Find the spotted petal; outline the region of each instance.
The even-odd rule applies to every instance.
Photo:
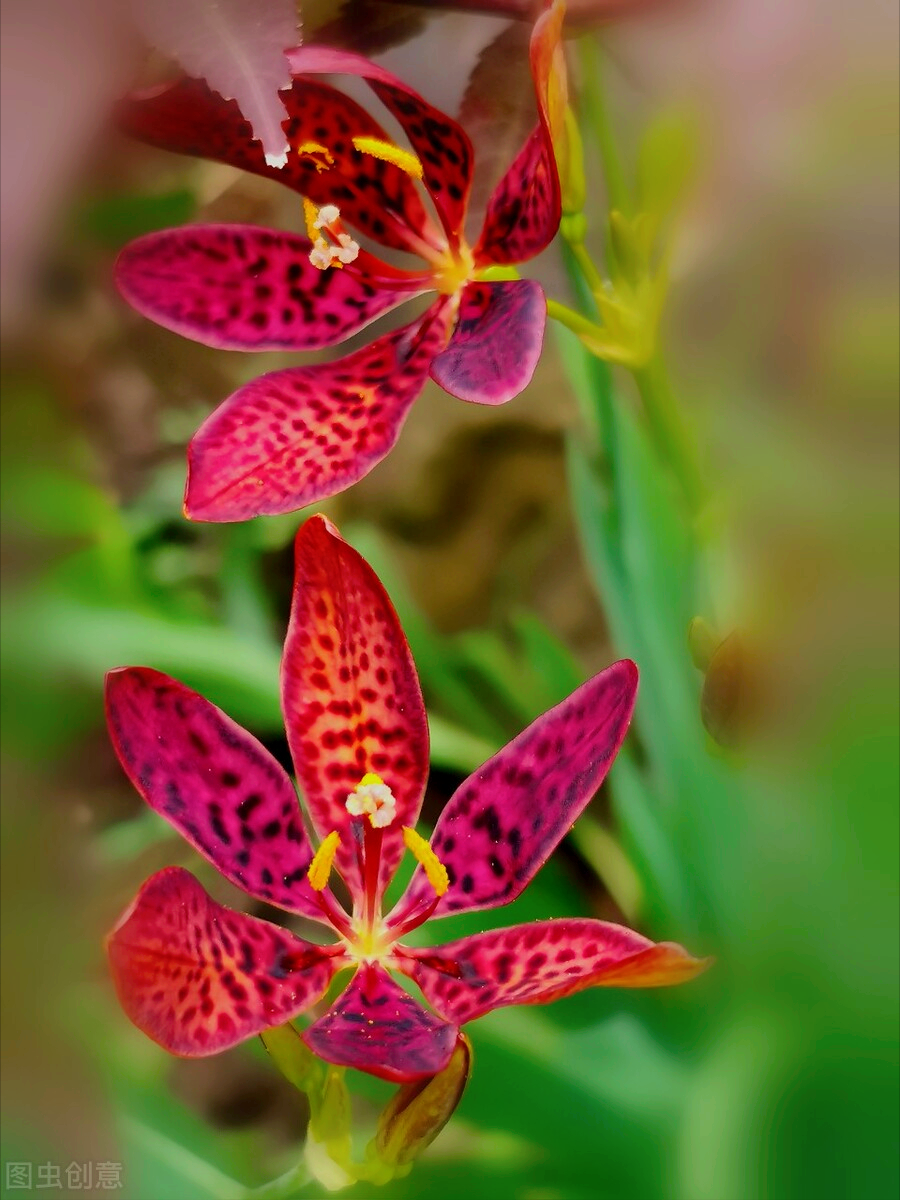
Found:
[[[341,961],[326,948],[313,945],[272,924],[233,911],[214,902],[189,872],[170,866],[147,881],[108,939],[107,948],[117,993],[127,1016],[146,1034],[172,1053],[188,1056],[215,1054],[265,1029],[293,1018],[320,998]]]
[[[239,350],[310,350],[339,343],[406,299],[427,289],[428,281],[382,263],[363,250],[351,266],[319,270],[309,261],[310,243],[305,237],[243,225],[202,225],[155,232],[127,244],[116,262],[116,282],[123,296],[141,314],[183,336],[217,348]]]
[[[560,183],[553,144],[553,131],[561,131],[566,100],[564,64],[562,60],[561,33],[565,6],[557,0],[536,22],[530,44],[530,59],[538,106],[539,122],[489,200],[481,236],[474,252],[478,265],[520,263],[537,255],[550,243],[558,229],[561,213]]]
[[[457,1028],[430,1013],[396,984],[384,970],[373,964],[362,965],[351,983],[328,1013],[302,1034],[309,1048],[326,1061],[360,1070],[394,1082],[407,1082],[435,1074],[447,1065],[456,1042]]]
[[[491,283],[475,282],[467,285],[462,295],[456,327],[447,348],[433,360],[431,377],[449,393],[463,400],[490,405],[502,404],[519,394],[530,382],[540,356],[546,320],[546,302],[541,285],[532,279]]]
[[[514,1004],[544,1004],[590,987],[607,986],[638,988],[665,986],[688,981],[706,969],[710,960],[697,960],[675,943],[656,943],[624,927],[591,919],[565,919],[537,922],[483,933],[439,946],[405,951],[404,968],[439,1014],[461,1025],[499,1007]]]
[[[263,375],[234,393],[206,420],[190,443],[185,512],[190,519],[209,521],[241,521],[257,515],[286,513],[338,493],[368,473],[394,446],[410,408],[424,386],[433,356],[445,345],[447,334],[446,304],[438,303],[420,320],[376,340],[346,358],[318,366],[292,368]]]
[[[249,734],[206,699],[165,674],[142,666],[113,670],[106,677],[106,712],[112,743],[129,778],[147,803],[168,821],[228,879],[254,897],[320,921],[324,918],[305,877],[312,855],[293,785],[277,761]]]
[[[447,869],[450,885],[435,909],[435,916],[503,905],[514,899],[527,885],[586,806],[608,772],[630,723],[637,691],[637,667],[626,659],[601,672],[540,718],[466,780],[450,799],[435,828],[431,846]],[[391,917],[391,924],[399,924],[408,913],[433,899],[433,889],[420,867]]]
[[[383,245],[416,251],[423,241],[439,249],[441,240],[425,211],[413,180],[399,167],[364,155],[353,147],[351,138],[360,136],[386,140],[389,134],[360,105],[323,81],[307,77],[295,80],[291,89],[280,93],[286,109],[285,127],[290,146],[287,164],[280,169],[267,165],[262,148],[233,100],[224,100],[199,80],[187,79],[131,97],[120,106],[119,121],[125,131],[147,143],[170,151],[211,159],[275,179],[319,204],[332,203],[340,207],[342,219]],[[317,153],[300,153],[304,145],[325,146],[331,161]]]
[[[346,799],[368,771],[379,775],[391,789],[397,804],[394,823],[383,830],[381,866],[382,884],[390,877],[403,852],[401,826],[416,824],[428,772],[429,744],[425,708],[409,647],[389,598],[371,568],[324,517],[317,516],[304,523],[297,536],[294,593],[282,667],[282,698],[288,738],[298,777],[315,827],[322,836],[336,829],[342,839],[335,861],[356,896],[362,890],[353,829],[360,826],[347,814]]]
[[[423,168],[423,181],[432,199],[451,245],[457,245],[464,223],[473,170],[473,149],[468,136],[458,123],[431,105],[401,80],[382,67],[352,52],[305,44],[287,53],[294,74],[343,73],[363,77],[402,127]]]

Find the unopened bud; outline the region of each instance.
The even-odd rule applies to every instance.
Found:
[[[440,1133],[458,1106],[470,1074],[472,1053],[470,1041],[461,1033],[447,1066],[435,1076],[402,1086],[381,1114],[373,1146],[376,1157],[389,1167],[401,1167],[412,1162]]]
[[[720,640],[706,619],[701,616],[697,616],[692,619],[688,628],[688,644],[693,664],[696,669],[705,673]]]
[[[299,1090],[308,1093],[320,1089],[324,1078],[324,1067],[320,1059],[312,1053],[303,1041],[300,1034],[292,1024],[285,1024],[267,1029],[260,1034],[260,1038],[270,1056],[286,1079]]]

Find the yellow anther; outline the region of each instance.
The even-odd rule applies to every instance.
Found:
[[[338,832],[333,830],[323,841],[316,852],[309,867],[307,874],[310,885],[315,891],[321,891],[327,885],[335,856],[340,840]]]
[[[298,155],[311,158],[316,171],[320,172],[329,168],[334,165],[334,160],[333,156],[326,146],[313,141],[306,141],[299,146],[298,151]],[[319,155],[323,161],[316,161]]]
[[[437,856],[429,843],[411,827],[403,827],[402,831],[404,843],[422,867],[429,882],[438,896],[442,896],[447,890],[449,886],[449,878],[447,870]]]
[[[312,243],[320,240],[319,227],[316,222],[318,221],[319,211],[316,205],[312,201],[303,196],[303,209],[307,235]]]
[[[396,166],[407,174],[417,179],[422,179],[423,175],[422,163],[416,155],[393,144],[377,138],[360,136],[352,139],[353,146],[360,152],[390,163]]]
[[[362,778],[359,785],[357,785],[357,788],[371,786],[384,785],[383,779],[378,775],[376,773],[368,772]]]

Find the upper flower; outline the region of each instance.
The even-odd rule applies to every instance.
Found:
[[[307,237],[244,225],[198,225],[149,234],[126,246],[117,263],[117,285],[134,308],[166,327],[210,346],[239,350],[310,350],[337,344],[402,302],[433,289],[437,297],[423,316],[336,363],[272,372],[239,389],[205,422],[190,444],[186,515],[204,520],[239,520],[254,515],[286,512],[340,491],[366,473],[388,453],[429,374],[447,391],[468,401],[499,405],[520,392],[531,379],[542,345],[547,306],[539,283],[527,280],[486,281],[484,272],[528,260],[549,245],[560,223],[560,188],[551,134],[559,126],[562,2],[557,0],[535,24],[530,53],[539,121],[488,202],[481,235],[470,247],[464,228],[473,170],[473,148],[464,130],[385,69],[355,54],[321,47],[301,47],[288,53],[294,84],[283,94],[290,151],[285,167],[271,168],[233,101],[225,101],[199,81],[188,79],[125,103],[121,119],[132,134],[166,149],[212,158],[276,179],[302,194]],[[365,109],[318,77],[335,72],[363,77],[403,129],[409,148],[397,145]],[[360,246],[357,235],[424,260],[414,271],[391,266]],[[437,217],[437,225],[421,200],[420,182]]]
[[[147,668],[122,668],[106,679],[110,735],[122,764],[141,795],[231,881],[255,898],[330,926],[339,940],[327,946],[306,942],[282,928],[217,905],[188,871],[169,867],[149,879],[110,936],[108,946],[114,979],[125,1011],[142,1030],[174,1054],[199,1055],[215,1052],[304,1012],[324,994],[337,970],[352,967],[354,976],[332,1007],[303,1033],[307,1043],[321,1058],[395,1080],[408,1081],[443,1070],[453,1050],[459,1025],[503,1004],[545,1002],[591,986],[656,986],[690,979],[705,965],[672,943],[656,944],[623,927],[584,918],[543,921],[491,931],[427,949],[407,947],[401,939],[428,918],[504,905],[522,891],[579,815],[609,770],[631,719],[638,681],[634,663],[619,661],[536,721],[462,784],[445,808],[429,844],[415,830],[428,772],[428,732],[424,706],[410,652],[393,608],[371,568],[323,517],[313,517],[297,534],[294,596],[282,667],[282,700],[290,751],[319,846],[312,849],[289,777],[261,745],[212,704],[169,677]],[[393,910],[383,912],[384,892],[406,850],[420,864]],[[391,970],[413,978],[432,1007],[428,1012],[391,978]],[[340,873],[353,900],[348,912],[328,887],[333,870]]]

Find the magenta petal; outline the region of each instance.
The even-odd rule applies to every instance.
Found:
[[[396,1082],[408,1082],[435,1074],[447,1065],[456,1042],[457,1028],[430,1013],[396,984],[384,970],[372,963],[360,967],[351,983],[328,1012],[301,1035],[309,1048],[326,1061],[359,1070]]]
[[[185,512],[191,519],[206,521],[240,521],[259,515],[284,514],[338,493],[368,473],[394,446],[410,407],[423,388],[433,356],[445,344],[447,333],[446,304],[438,303],[420,320],[380,338],[347,357],[328,364],[277,371],[254,380],[227,399],[201,427],[190,443]]]
[[[635,664],[625,659],[610,666],[542,716],[464,782],[449,801],[436,826],[430,845],[446,867],[451,885],[438,903],[435,915],[500,906],[513,900],[526,886],[576,820],[605,777],[627,732],[636,698],[638,675]],[[434,891],[419,867],[389,921],[395,927],[410,911],[434,899]]]
[[[498,184],[488,203],[482,232],[474,253],[478,265],[521,263],[535,256],[548,246],[558,230],[561,210],[558,174],[551,144],[543,126],[538,125],[507,172]]]
[[[502,404],[519,394],[530,382],[540,356],[546,320],[546,301],[541,285],[531,279],[514,281],[469,283],[464,289],[458,313],[457,325],[446,349],[434,358],[431,368],[431,377],[449,393],[465,401],[491,405]]]
[[[217,1053],[263,1030],[291,1019],[319,999],[342,961],[330,953],[331,948],[315,946],[274,925],[225,908],[211,899],[193,876],[181,868],[169,867],[149,878],[106,942],[115,987],[126,1014],[142,1031],[172,1053],[189,1056]]]
[[[402,127],[423,168],[423,182],[428,190],[451,244],[456,244],[463,227],[471,184],[474,157],[470,139],[458,123],[431,105],[401,80],[382,67],[355,53],[318,46],[301,46],[287,53],[294,74],[345,73],[364,78]]]
[[[490,931],[435,947],[404,950],[408,958],[404,968],[439,1014],[461,1025],[503,1005],[547,1003],[590,987],[609,986],[638,988],[674,985],[690,980],[707,968],[709,961],[694,958],[676,943],[655,943],[626,927],[596,920],[575,918],[538,922]]]
[[[114,669],[106,676],[106,709],[110,736],[120,762],[139,793],[229,880],[256,898],[323,922],[324,918],[305,877],[313,852],[304,829],[294,786],[280,765],[251,735],[203,697],[166,675],[146,667]]]
[[[339,343],[403,301],[427,289],[427,283],[385,265],[363,250],[350,268],[318,270],[309,260],[310,242],[302,236],[243,225],[201,225],[151,233],[128,244],[116,262],[116,281],[122,295],[140,314],[181,335],[216,348],[239,350],[310,350]]]

